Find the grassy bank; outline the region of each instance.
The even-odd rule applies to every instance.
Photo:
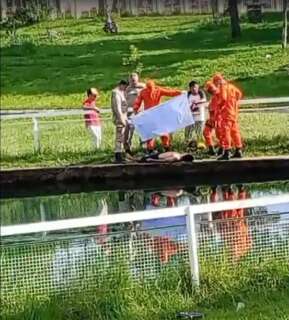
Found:
[[[277,15],[267,15],[263,23],[258,24],[242,23],[243,35],[242,40],[235,42],[231,41],[228,23],[216,27],[207,16],[185,16],[122,18],[119,22],[121,31],[117,36],[105,35],[102,30],[102,22],[91,19],[73,20],[56,20],[20,29],[15,39],[8,38],[4,31],[0,31],[2,39],[1,68],[1,106],[11,109],[20,108],[53,108],[80,107],[86,87],[95,86],[101,90],[101,104],[108,106],[110,91],[119,79],[127,76],[134,67],[122,65],[122,58],[129,56],[129,47],[133,44],[139,49],[140,61],[143,65],[143,78],[154,78],[161,84],[184,89],[193,77],[202,83],[217,71],[223,71],[226,76],[235,81],[243,88],[247,97],[266,96],[288,96],[288,74],[289,52],[280,50],[282,19]]]
[[[189,273],[186,268],[167,267],[156,282],[152,284],[139,283],[135,282],[125,273],[120,274],[104,282],[101,290],[93,290],[88,287],[79,294],[70,295],[68,300],[62,297],[52,298],[47,297],[43,299],[33,301],[29,299],[24,305],[14,304],[13,310],[2,309],[3,319],[16,320],[30,319],[41,320],[51,319],[58,320],[66,319],[77,320],[83,319],[110,320],[152,320],[176,319],[176,313],[182,311],[198,310],[205,314],[205,319],[212,320],[242,319],[261,320],[289,320],[289,307],[288,303],[289,295],[289,275],[288,265],[284,264],[271,262],[260,264],[254,267],[241,263],[233,269],[221,264],[214,266],[207,262],[202,272],[202,282],[199,290],[192,290]]]
[[[40,122],[41,136],[41,153],[35,154],[33,150],[33,142],[32,123],[29,121],[6,121],[1,124],[1,168],[7,168],[41,166],[51,166],[75,164],[86,164],[107,163],[113,161],[114,135],[114,127],[110,119],[105,119],[103,127],[103,142],[101,150],[95,151],[92,146],[89,134],[86,130],[82,119],[71,118],[52,121],[48,120]],[[241,114],[241,128],[246,146],[246,156],[279,155],[288,155],[289,145],[288,137],[289,119],[289,114],[275,113],[266,113],[262,114]],[[183,131],[174,135],[173,145],[175,150],[185,151],[184,136]],[[135,137],[134,144],[134,150],[141,152],[137,137]],[[205,157],[204,153],[200,152],[197,156],[201,158]]]

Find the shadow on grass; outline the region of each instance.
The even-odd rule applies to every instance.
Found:
[[[134,44],[145,54],[142,59],[145,67],[144,76],[152,75],[157,79],[177,74],[179,70],[179,65],[188,60],[200,59],[204,57],[208,60],[213,60],[225,55],[232,55],[241,49],[234,47],[242,45],[247,46],[245,50],[250,51],[249,44],[259,45],[276,43],[279,39],[279,26],[271,25],[266,26],[262,24],[263,27],[257,26],[245,25],[242,40],[233,44],[229,39],[229,32],[226,27],[215,28],[211,30],[203,30],[197,27],[191,29],[188,27],[173,34],[160,33],[157,37],[130,39],[107,37],[89,43],[76,45],[46,45],[36,46],[29,44],[8,48],[4,48],[2,53],[4,58],[3,75],[6,79],[2,93],[7,94],[29,95],[38,94],[51,94],[64,95],[82,92],[87,86],[97,84],[101,90],[110,90],[117,82],[121,78],[127,75],[129,68],[122,66],[122,57],[128,53],[130,44]],[[125,31],[122,35],[133,35],[134,31]],[[143,32],[144,36],[149,35],[151,31],[147,33]],[[80,30],[78,36],[82,37],[82,31]],[[186,21],[183,25],[189,25]]]

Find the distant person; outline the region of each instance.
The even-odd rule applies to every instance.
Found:
[[[115,140],[115,161],[119,163],[123,161],[122,153],[124,149],[125,135],[125,131],[128,124],[127,109],[127,102],[125,93],[129,83],[125,80],[121,80],[118,84],[116,88],[112,92],[111,101],[111,105],[113,117],[113,121],[115,125],[116,129]]]
[[[203,132],[205,124],[206,116],[205,108],[206,96],[203,90],[199,88],[199,84],[195,81],[190,81],[189,86],[188,97],[190,106],[193,113],[195,123],[193,125],[189,126],[185,129],[185,139],[187,142],[191,140],[193,131],[195,131],[196,138],[197,142],[197,146],[200,147],[202,143],[203,139]]]
[[[126,97],[128,106],[127,113],[128,121],[128,125],[126,126],[125,135],[125,141],[124,146],[126,153],[132,155],[131,147],[132,145],[132,141],[134,133],[134,127],[131,121],[131,118],[134,113],[134,104],[141,90],[145,88],[145,84],[140,82],[139,79],[139,75],[136,73],[132,73],[129,78],[129,85],[126,90]]]
[[[180,95],[183,91],[173,89],[165,88],[156,85],[152,79],[146,82],[146,87],[141,91],[134,104],[134,111],[137,113],[141,107],[142,103],[144,106],[144,111],[155,107],[160,104],[162,97],[174,97]],[[162,145],[165,151],[169,151],[171,147],[171,140],[169,134],[165,134],[161,136]],[[151,139],[146,142],[147,152],[151,153],[155,152],[156,145],[155,143],[155,139]]]
[[[235,158],[242,158],[242,151],[243,145],[238,121],[239,113],[239,104],[244,94],[234,85],[230,83],[220,74],[216,74],[213,78],[213,82],[215,86],[219,89],[220,93],[219,108],[220,119],[220,123],[221,145],[223,150],[223,154],[217,160],[229,160],[231,156],[231,150],[234,145],[235,151],[232,157]]]
[[[99,149],[101,145],[102,137],[101,123],[100,110],[96,105],[96,102],[99,97],[99,94],[96,88],[91,88],[87,90],[87,98],[83,103],[83,108],[86,112],[84,116],[86,126],[90,133],[92,138],[93,143],[96,149]]]

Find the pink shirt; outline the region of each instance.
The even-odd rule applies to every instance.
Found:
[[[92,100],[88,99],[84,101],[83,106],[84,110],[89,112],[84,115],[85,121],[86,126],[93,126],[91,125],[99,126],[101,125],[101,121],[100,114],[95,108],[96,108],[96,104],[95,100]]]

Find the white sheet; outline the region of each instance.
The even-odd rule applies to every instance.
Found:
[[[160,136],[164,134],[171,133],[175,132],[188,126],[194,124],[194,120],[193,115],[190,109],[188,98],[186,93],[181,95],[174,98],[151,109],[144,111],[137,115],[132,118],[132,123],[134,124],[136,131],[140,136],[142,141],[146,141],[157,136]]]

